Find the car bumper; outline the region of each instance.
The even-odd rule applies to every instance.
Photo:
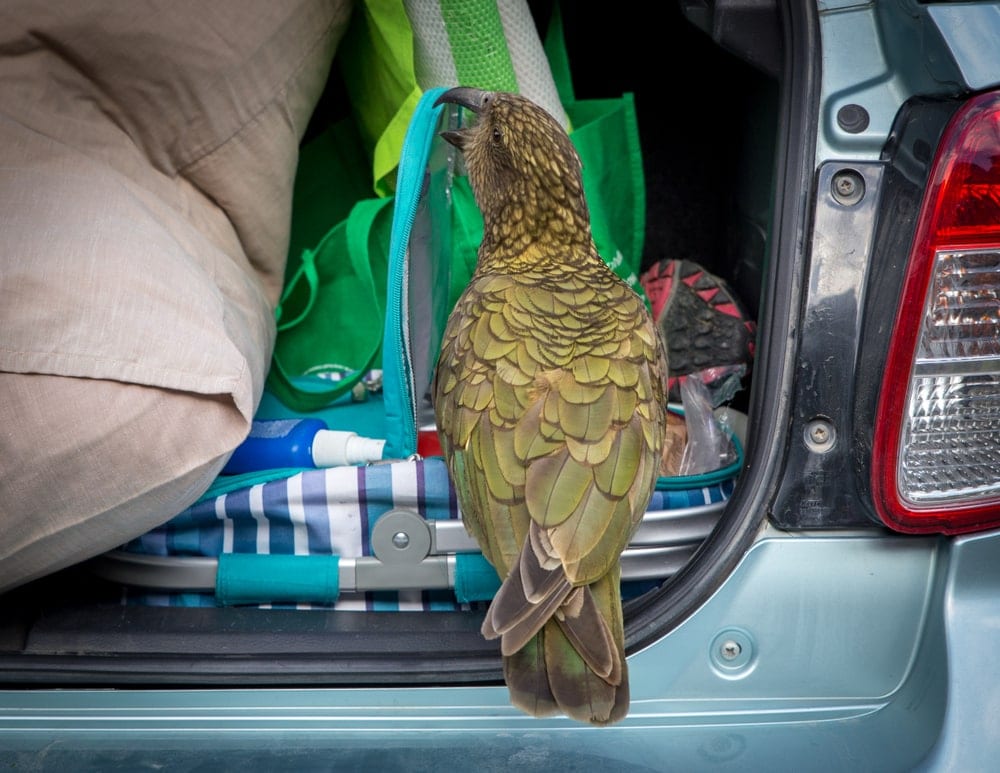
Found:
[[[988,707],[1000,702],[1000,670],[989,656],[1000,620],[993,602],[1000,589],[1000,533],[959,539],[897,537],[865,533],[790,535],[768,531],[708,603],[669,635],[629,657],[632,705],[627,719],[609,728],[588,728],[561,718],[532,719],[510,707],[504,686],[392,688],[196,689],[164,690],[21,689],[0,691],[0,761],[19,763],[43,758],[59,769],[82,763],[100,768],[189,762],[255,769],[287,764],[430,769],[450,758],[480,769],[543,769],[553,764],[621,770],[698,769],[785,769],[803,764],[822,770],[909,769],[926,757],[930,770],[970,766],[969,729],[986,757],[997,748],[1000,736]]]

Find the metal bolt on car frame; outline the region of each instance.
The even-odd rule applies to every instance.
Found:
[[[845,169],[837,172],[833,177],[831,191],[834,198],[838,203],[844,206],[853,206],[860,202],[865,194],[865,187],[864,178],[855,169]]]
[[[836,430],[830,421],[822,418],[816,418],[807,424],[804,435],[805,443],[809,450],[815,453],[826,453],[832,449],[836,441]]]
[[[712,641],[710,649],[710,658],[715,671],[720,676],[727,679],[742,678],[752,670],[756,662],[756,648],[750,633],[742,628],[730,627],[719,632]]]

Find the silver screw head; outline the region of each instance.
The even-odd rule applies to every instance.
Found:
[[[843,169],[834,174],[831,184],[831,193],[834,199],[841,205],[850,207],[856,205],[863,199],[865,192],[865,184],[864,179],[855,169]]]
[[[804,429],[804,443],[811,452],[820,454],[829,452],[834,446],[836,442],[836,429],[830,421],[824,418],[818,417],[808,423]]]

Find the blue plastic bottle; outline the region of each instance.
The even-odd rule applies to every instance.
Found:
[[[325,422],[314,418],[297,419],[255,420],[247,437],[235,450],[223,469],[221,474],[235,474],[281,468],[312,468],[359,464],[381,459],[385,440],[362,437],[353,432],[329,430]]]

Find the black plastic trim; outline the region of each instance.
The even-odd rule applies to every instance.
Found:
[[[485,640],[479,631],[483,615],[446,612],[345,612],[242,608],[171,608],[124,606],[108,602],[96,605],[68,605],[48,610],[30,625],[30,633],[13,652],[0,650],[0,685],[108,685],[159,688],[184,685],[285,686],[473,683],[500,679],[498,642]],[[447,653],[447,669],[442,668],[441,650]]]
[[[802,294],[801,333],[795,357],[794,404],[788,427],[788,457],[772,516],[776,525],[783,528],[859,528],[872,525],[863,509],[858,506],[859,495],[853,482],[852,409],[861,314],[865,299],[866,277],[870,269],[874,227],[877,219],[884,165],[875,161],[855,162],[837,160],[823,164],[817,172],[807,277]]]

